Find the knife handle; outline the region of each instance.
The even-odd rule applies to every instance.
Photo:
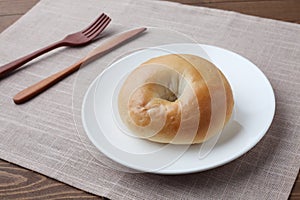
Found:
[[[63,70],[57,73],[52,75],[45,79],[23,90],[14,96],[13,100],[15,103],[16,104],[20,104],[24,103],[41,93],[46,90],[52,86],[78,70],[84,61],[84,59],[83,59]]]

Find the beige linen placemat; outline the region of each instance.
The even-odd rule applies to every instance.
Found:
[[[107,33],[117,32],[136,26],[152,26],[171,29],[185,34],[200,43],[215,45],[237,52],[255,63],[268,77],[275,91],[277,109],[273,123],[266,135],[252,150],[238,159],[224,166],[204,172],[186,175],[170,176],[128,173],[111,169],[108,165],[116,165],[103,155],[88,141],[80,123],[80,110],[84,93],[94,78],[117,57],[136,48],[159,44],[162,38],[154,37],[149,33],[101,58],[75,75],[66,79],[30,102],[20,106],[13,105],[12,97],[19,91],[49,75],[73,63],[102,42],[100,40],[93,44],[82,48],[59,49],[33,62],[12,76],[0,81],[0,157],[6,160],[36,171],[92,193],[114,199],[284,199],[288,197],[300,166],[299,146],[300,140],[300,66],[300,25],[293,24],[243,15],[238,13],[181,5],[175,3],[143,0],[133,1],[89,0],[85,1],[75,0],[42,0],[32,10],[0,35],[0,64],[4,64],[18,57],[61,38],[68,33],[77,31],[86,25],[101,12],[105,12],[114,19]],[[167,37],[165,43],[171,42],[177,39]]]

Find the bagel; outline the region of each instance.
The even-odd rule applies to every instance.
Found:
[[[124,82],[119,92],[118,99],[118,106],[120,117],[122,121],[134,135],[155,142],[161,143],[184,144],[192,144],[201,143],[221,132],[225,125],[229,120],[231,116],[234,104],[232,90],[227,80],[221,71],[213,64],[207,60],[197,56],[188,54],[170,54],[153,58],[143,63],[131,72]]]

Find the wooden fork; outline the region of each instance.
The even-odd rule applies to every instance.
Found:
[[[8,73],[20,67],[31,60],[47,52],[59,47],[66,46],[78,46],[87,44],[90,42],[102,32],[110,22],[111,20],[106,14],[102,13],[97,19],[86,28],[84,30],[68,35],[63,39],[48,46],[38,50],[30,54],[9,63],[0,67],[0,79],[3,77],[8,75]]]

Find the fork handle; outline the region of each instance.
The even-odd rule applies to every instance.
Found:
[[[28,55],[25,56],[11,62],[0,67],[0,79],[5,76],[10,72],[20,67],[26,63],[39,56],[56,48],[67,45],[63,42],[65,41],[61,40],[43,48],[33,52]]]
[[[87,59],[82,59],[69,67],[57,73],[52,75],[45,79],[23,90],[22,91],[15,95],[13,99],[16,104],[20,104],[24,103],[41,93],[60,81],[68,76],[73,73],[80,69],[80,67],[86,60]]]

